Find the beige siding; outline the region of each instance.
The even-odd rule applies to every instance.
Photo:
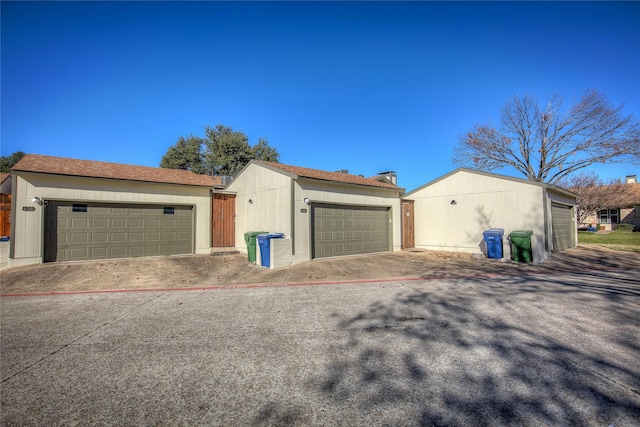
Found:
[[[371,206],[382,206],[390,208],[392,221],[390,225],[391,229],[392,246],[391,250],[401,250],[401,228],[400,199],[397,191],[391,191],[373,187],[356,186],[337,183],[324,183],[319,181],[300,178],[295,185],[294,209],[295,215],[295,229],[299,231],[295,237],[295,260],[307,260],[311,258],[311,208],[303,202],[305,198],[309,198],[311,202],[324,203],[330,203],[346,205]]]
[[[236,193],[236,216],[235,239],[237,248],[242,251],[246,251],[244,236],[246,232],[255,231],[278,232],[285,233],[286,237],[291,237],[292,232],[291,215],[291,201],[292,181],[290,177],[255,164],[251,164],[227,187],[227,191]]]
[[[37,196],[44,200],[56,200],[98,202],[112,202],[154,204],[163,204],[168,203],[194,206],[195,236],[195,253],[210,253],[211,204],[210,191],[207,187],[195,187],[176,185],[75,177],[69,177],[21,172],[16,178],[15,219],[12,239],[13,251],[12,265],[17,265],[42,262],[44,219],[42,207],[32,203],[32,198]],[[23,211],[22,207],[35,207],[35,211]]]
[[[311,260],[311,251],[310,206],[303,202],[307,198],[314,202],[369,206],[390,206],[393,222],[390,226],[392,230],[393,250],[400,250],[401,245],[400,200],[398,191],[391,191],[379,188],[335,183],[302,178],[295,180],[287,175],[256,164],[251,164],[227,187],[227,191],[236,193],[236,245],[239,250],[246,251],[244,233],[251,231],[284,232],[287,238],[292,238],[292,263]]]
[[[542,187],[489,176],[461,171],[407,196],[407,199],[415,200],[415,245],[422,248],[477,253],[481,252],[484,231],[490,228],[501,228],[505,230],[504,250],[505,258],[510,256],[507,234],[515,230],[533,230],[532,240],[535,261],[544,260],[545,237],[544,222],[544,191]]]

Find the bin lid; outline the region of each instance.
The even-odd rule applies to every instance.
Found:
[[[245,237],[255,237],[261,234],[264,234],[268,232],[262,231],[250,231],[245,233]]]
[[[275,238],[282,238],[284,235],[284,233],[264,233],[259,235],[256,237],[260,240]]]
[[[514,230],[509,234],[510,238],[511,236],[516,237],[528,237],[532,235],[534,231],[530,230]]]
[[[485,230],[483,233],[483,235],[487,236],[488,235],[503,235],[504,233],[504,229],[500,228],[490,228],[492,229]]]

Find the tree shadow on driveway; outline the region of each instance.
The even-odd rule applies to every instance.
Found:
[[[339,329],[347,332],[347,338],[330,349],[332,356],[327,369],[311,382],[311,387],[343,411],[356,408],[360,423],[396,425],[620,425],[636,423],[640,416],[640,366],[637,331],[640,321],[638,282],[625,280],[611,284],[612,276],[603,275],[587,281],[572,277],[549,284],[537,278],[481,279],[419,284],[397,294],[392,301],[372,303],[368,309],[352,316],[338,316]]]

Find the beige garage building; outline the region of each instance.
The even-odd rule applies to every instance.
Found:
[[[550,253],[577,246],[577,228],[575,211],[576,195],[557,186],[462,168],[445,175],[403,196],[403,204],[413,208],[413,237],[415,247],[428,249],[479,253],[483,252],[483,231],[493,228],[505,229],[504,257],[510,257],[510,249],[506,237],[514,230],[532,230],[533,262],[543,262]]]
[[[254,231],[285,233],[285,238],[277,242],[278,259],[276,267],[318,258],[401,250],[400,196],[404,190],[395,185],[386,177],[380,176],[368,178],[343,172],[329,172],[275,163],[252,160],[225,189],[236,194],[236,209],[235,240],[238,250],[245,251],[244,233]]]
[[[222,186],[219,178],[195,174],[189,171],[165,169],[36,155],[27,155],[13,167],[12,210],[13,217],[11,235],[10,266],[35,263],[142,256],[211,253],[211,191]]]

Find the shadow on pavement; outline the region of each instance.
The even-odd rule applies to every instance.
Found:
[[[637,281],[628,281],[618,286],[592,285],[569,280],[550,287],[530,278],[512,278],[499,282],[489,279],[471,282],[460,280],[444,291],[430,292],[428,287],[400,292],[391,303],[373,303],[367,310],[350,317],[338,317],[339,330],[348,331],[348,339],[329,349],[334,356],[325,372],[319,373],[310,386],[339,407],[356,407],[371,423],[379,420],[415,425],[622,425],[640,420],[640,366],[638,362],[639,293]],[[568,298],[583,304],[578,310],[591,310],[593,316],[601,316],[594,325],[586,325],[587,331],[573,330],[557,333],[569,316],[549,302]],[[598,322],[608,322],[620,333],[607,337],[605,344],[588,335],[588,328],[598,329]],[[549,318],[539,322],[528,317],[549,309]],[[543,302],[541,308],[527,308],[527,303]],[[467,288],[472,288],[488,298],[479,298]],[[582,335],[586,342],[576,344]],[[401,411],[394,419],[393,411]]]

